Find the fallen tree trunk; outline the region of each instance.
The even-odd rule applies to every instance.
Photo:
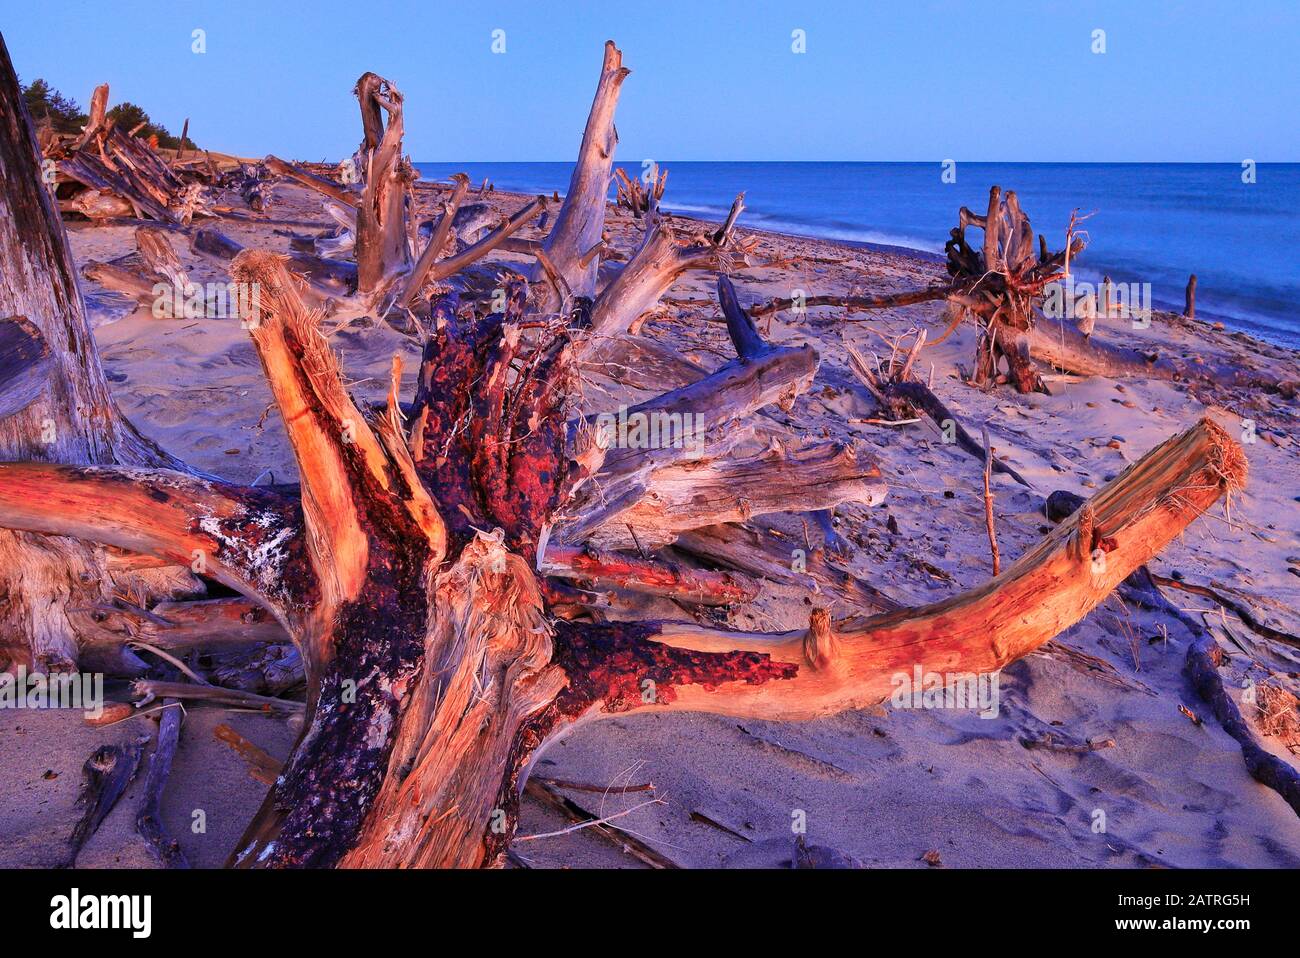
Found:
[[[759,519],[743,524],[729,524],[692,529],[678,534],[672,549],[712,563],[739,570],[753,576],[807,589],[817,595],[817,602],[827,608],[837,601],[846,609],[890,612],[904,606],[827,557],[827,549],[811,547],[803,538],[790,538],[770,524],[769,520]]]
[[[1132,377],[1212,383],[1228,386],[1275,386],[1277,381],[1245,366],[1207,363],[1197,358],[1188,360],[1143,353],[1138,350],[1114,346],[1084,335],[1074,324],[1061,319],[1038,316],[1029,334],[1029,350],[1034,359],[1066,372],[1082,375],[1119,378]]]
[[[863,447],[827,442],[788,451],[776,445],[757,455],[744,458],[694,462],[687,459],[655,470],[647,479],[645,494],[629,507],[606,514],[604,525],[586,530],[589,537],[607,547],[626,547],[638,543],[653,550],[672,543],[678,532],[722,523],[746,521],[752,517],[775,512],[815,511],[850,502],[873,506],[883,501],[887,488],[878,467]]]
[[[286,177],[354,210],[360,205],[360,198],[356,191],[343,186],[333,181],[304,170],[273,155],[268,155],[263,161],[268,170],[273,174]]]
[[[981,673],[1001,669],[1081,619],[1133,571],[1154,556],[1221,497],[1242,487],[1248,474],[1244,452],[1219,425],[1207,419],[1158,446],[1097,493],[1084,507],[998,576],[982,586],[935,604],[878,615],[838,631],[828,622],[781,636],[733,634],[692,625],[661,625],[651,634],[671,647],[704,653],[735,649],[770,655],[772,660],[800,666],[791,679],[754,685],[734,683],[712,691],[693,685],[679,689],[668,709],[718,711],[732,715],[777,719],[812,718],[847,708],[863,708],[890,698],[894,675],[912,676],[914,665],[935,673]]]

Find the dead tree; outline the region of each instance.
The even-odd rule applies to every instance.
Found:
[[[1279,377],[1244,365],[1213,363],[1198,357],[1165,356],[1111,344],[1092,336],[1094,316],[1044,315],[1045,290],[1067,277],[1070,260],[1085,248],[1084,236],[1073,228],[1078,219],[1072,217],[1065,248],[1052,253],[1041,234],[1035,251],[1033,231],[1015,193],[993,186],[986,214],[977,214],[964,207],[946,245],[948,282],[920,289],[873,296],[816,295],[799,300],[778,299],[750,309],[755,318],[784,310],[838,305],[851,312],[882,309],[946,300],[955,316],[941,340],[965,318],[971,317],[980,326],[972,382],[984,388],[1009,382],[1020,392],[1047,391],[1039,371],[1039,365],[1073,374],[1167,379],[1278,390]],[[968,242],[965,230],[974,225],[985,233],[978,249]],[[1194,302],[1195,276],[1189,282],[1189,303]]]
[[[32,128],[6,48],[0,40],[0,212],[0,327],[12,351],[6,350],[6,414],[0,421],[0,456],[8,460],[157,467],[179,466],[144,438],[122,417],[110,395],[83,307],[62,222],[43,180]],[[75,538],[33,536],[5,530],[0,533],[0,632],[4,633],[2,656],[41,670],[67,670],[83,659],[82,646],[104,636],[85,610],[111,598],[116,587],[102,550]]]
[[[657,171],[644,185],[640,179],[632,179],[621,169],[615,168],[614,173],[616,181],[616,205],[629,210],[637,220],[659,206],[667,180],[667,170]]]
[[[357,161],[358,172],[364,176],[364,186],[357,210],[356,257],[358,272],[358,292],[367,296],[379,295],[400,275],[408,271],[412,262],[407,225],[412,186],[417,175],[402,152],[404,129],[402,95],[391,82],[369,72],[359,79],[354,92],[360,102],[363,121],[364,139]]]
[[[572,410],[579,370],[576,346],[589,334],[591,300],[575,294],[572,310],[558,315],[520,279],[510,280],[500,310],[483,319],[458,315],[454,291],[435,292],[414,399],[403,416],[396,359],[386,407],[375,412],[355,403],[298,278],[278,255],[246,249],[235,256],[231,274],[261,291],[250,332],[298,463],[298,491],[222,483],[142,452],[126,463],[113,449],[60,461],[19,443],[0,467],[0,524],[17,542],[42,543],[36,536],[75,537],[167,563],[198,561],[206,576],[236,591],[275,620],[300,650],[308,687],[304,733],[231,859],[242,867],[486,866],[501,863],[517,819],[519,794],[539,750],[574,723],[641,710],[701,710],[762,719],[808,719],[887,699],[896,673],[927,663],[948,672],[985,672],[1005,666],[1081,619],[1128,575],[1246,478],[1245,456],[1229,436],[1207,419],[1151,450],[995,580],[939,603],[836,623],[816,609],[807,628],[779,634],[746,633],[669,621],[595,622],[561,617],[540,574],[557,524],[583,525],[582,494],[605,478],[641,476],[620,500],[629,509],[686,457],[680,448],[626,448],[599,442],[589,420]],[[815,370],[815,353],[765,343],[724,278],[719,293],[738,360],[655,401],[647,408],[705,415],[706,449],[724,448],[739,419],[806,386]],[[825,466],[852,490],[878,480],[858,454],[827,449],[779,459],[793,476]],[[19,139],[2,153],[8,205],[38,190],[33,142],[20,111]],[[47,323],[81,317],[63,245],[55,299],[25,303]],[[745,510],[724,500],[742,484],[755,496],[769,461],[754,463],[745,475],[721,460],[712,468],[726,520]],[[182,683],[142,682],[141,692],[166,698],[218,694],[239,702],[293,703]],[[30,238],[63,239],[51,206],[5,218]],[[605,569],[637,581],[696,589],[687,577],[646,560],[633,570]],[[70,361],[67,329],[45,337],[60,364]],[[82,319],[75,359],[99,370]],[[94,441],[116,422],[105,394]],[[9,567],[25,571],[43,560],[17,551]],[[18,102],[11,70],[4,90],[7,110]],[[25,268],[25,248],[8,246],[5,253]],[[728,584],[707,576],[706,590]]]
[[[578,157],[563,204],[542,247],[544,255],[572,295],[594,298],[599,260],[595,252],[602,239],[605,211],[617,138],[614,116],[622,84],[630,71],[622,66],[622,54],[612,41],[606,41],[600,79],[584,132]],[[555,312],[561,308],[562,293],[549,284],[539,290],[536,307],[539,312]],[[547,278],[544,262],[540,260],[529,278],[538,285]]]

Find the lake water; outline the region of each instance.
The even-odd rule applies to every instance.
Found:
[[[1036,232],[1044,233],[1053,249],[1061,248],[1071,210],[1094,214],[1081,225],[1090,240],[1077,265],[1080,278],[1098,279],[1106,273],[1117,283],[1149,283],[1155,307],[1181,309],[1188,273],[1198,274],[1197,314],[1279,343],[1300,347],[1300,164],[1259,164],[1247,184],[1240,164],[1063,164],[957,163],[954,182],[943,182],[941,165],[931,163],[661,162],[669,172],[663,207],[669,211],[715,218],[724,216],[736,192],[747,192],[742,225],[796,234],[898,246],[940,254],[961,205],[983,212],[991,184],[1016,190]],[[425,179],[442,179],[462,170],[478,185],[486,177],[503,190],[550,193],[567,190],[570,163],[437,163],[416,163]],[[642,175],[641,164],[620,164],[633,178]]]

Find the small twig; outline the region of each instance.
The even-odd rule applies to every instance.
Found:
[[[162,649],[156,646],[138,639],[131,639],[127,644],[132,647],[146,650],[161,658],[174,666],[198,684],[210,687],[211,683],[199,676],[179,659]]]
[[[537,777],[529,780],[535,780],[545,785],[568,790],[601,793],[615,793],[653,791],[655,787],[654,783],[645,783],[626,785],[600,785],[570,781],[562,779],[542,777]]]
[[[983,476],[984,501],[986,524],[992,557],[993,576],[997,577],[1000,572],[1000,559],[994,523],[993,496],[991,490],[991,477],[993,461],[992,450],[987,424],[982,429],[982,437],[985,450],[985,460]]]
[[[656,798],[638,804],[628,809],[601,818],[586,820],[560,830],[523,836],[517,836],[513,842],[520,842],[559,837],[594,826],[602,826],[650,805],[665,804],[663,800]]]

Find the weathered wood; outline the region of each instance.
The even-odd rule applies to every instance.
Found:
[[[505,221],[499,228],[457,254],[431,265],[427,274],[427,282],[437,282],[459,272],[500,246],[515,232],[545,210],[548,202],[544,196],[539,195]]]
[[[218,707],[261,712],[286,718],[299,717],[305,712],[303,703],[295,700],[259,695],[241,690],[182,682],[141,679],[132,683],[133,693],[140,697],[139,706],[144,706],[158,699],[206,702]],[[174,710],[171,706],[166,706],[166,711]]]
[[[1224,729],[1240,746],[1247,770],[1253,778],[1276,791],[1300,816],[1300,774],[1293,765],[1270,753],[1261,746],[1232,696],[1228,694],[1218,670],[1223,654],[1212,633],[1202,628],[1189,646],[1184,669],[1200,697],[1207,702]]]
[[[69,839],[70,853],[68,864],[72,865],[85,842],[92,836],[126,790],[138,771],[143,751],[139,745],[131,743],[124,745],[101,745],[83,764],[83,787],[78,799],[84,810]]]
[[[439,290],[428,301],[429,331],[408,419],[400,411],[401,362],[394,361],[386,406],[363,412],[349,396],[341,369],[283,256],[240,251],[231,265],[234,278],[261,290],[251,334],[298,465],[300,501],[277,491],[237,487],[177,471],[19,463],[0,465],[0,527],[76,536],[180,563],[201,555],[206,573],[266,608],[300,650],[308,701],[296,703],[208,685],[140,680],[139,694],[303,714],[303,734],[232,856],[243,867],[473,867],[501,863],[517,820],[520,791],[538,747],[577,721],[639,710],[693,709],[769,719],[810,718],[882,701],[898,672],[996,669],[1037,647],[1077,620],[1213,503],[1245,481],[1245,456],[1222,429],[1206,421],[1151,451],[998,578],[945,602],[836,624],[817,607],[806,629],[781,634],[737,633],[687,623],[579,622],[551,613],[537,571],[566,509],[585,506],[573,497],[609,476],[630,486],[626,508],[654,508],[634,494],[694,468],[681,449],[598,449],[588,419],[565,423],[578,369],[574,344],[590,328],[593,303],[578,272],[595,266],[599,236],[576,243],[603,215],[612,141],[613,102],[624,72],[611,43],[567,209],[572,222],[539,252],[538,300],[519,278],[505,279],[499,311],[482,319],[458,315],[456,292]],[[816,370],[815,352],[766,344],[725,280],[718,291],[738,359],[707,377],[642,405],[645,409],[700,414],[714,453],[734,441],[736,419],[768,402],[789,402]],[[816,470],[838,494],[870,492],[874,478],[855,451],[813,446],[780,457],[776,470],[791,466],[783,494],[768,461],[706,459],[717,482],[717,503],[682,500],[675,512],[743,517],[757,504],[823,511],[828,497],[793,486]],[[383,134],[366,117],[367,193],[381,238],[407,203],[401,170],[373,158],[392,144],[394,102],[379,80],[371,103],[390,116]],[[990,257],[1019,270],[1027,248],[1009,195],[1006,231],[996,202],[984,222],[1005,241]],[[380,286],[398,274],[379,268]],[[573,308],[555,316],[557,299]]]
[[[151,304],[156,298],[154,290],[155,283],[137,272],[114,264],[89,261],[82,267],[82,275],[87,279],[105,288],[136,300],[141,305]],[[169,298],[163,302],[168,306],[166,312],[170,315],[170,304],[173,300]]]
[[[775,512],[794,512],[827,509],[848,501],[873,506],[883,501],[887,487],[876,464],[863,447],[827,442],[787,451],[775,445],[761,454],[738,459],[692,462],[689,458],[653,471],[646,481],[646,493],[628,508],[606,515],[605,524],[586,533],[607,546],[627,547],[637,541],[651,549],[671,543],[680,531],[729,522],[743,522],[754,516]]]
[[[777,635],[735,634],[689,625],[662,625],[655,639],[676,648],[702,652],[738,649],[766,654],[797,672],[759,685],[732,683],[711,692],[694,685],[680,687],[668,709],[718,711],[726,714],[776,719],[812,718],[847,708],[863,708],[890,698],[893,675],[911,676],[915,666],[934,673],[982,673],[996,670],[1033,650],[1078,620],[1222,497],[1244,485],[1247,469],[1244,452],[1220,426],[1207,419],[1161,444],[1098,492],[1079,513],[1067,520],[1001,574],[984,585],[938,603],[871,617],[840,631],[823,622],[819,628]],[[828,641],[834,650],[825,666],[815,665],[808,652],[810,644],[822,649]]]
[[[918,411],[930,417],[947,441],[949,432],[958,448],[980,461],[984,461],[988,450],[977,442],[948,408],[926,384],[909,376],[918,351],[925,343],[924,331],[917,338],[906,362],[890,369],[873,371],[863,355],[851,344],[845,343],[850,359],[850,368],[862,383],[894,421],[914,418],[910,414]],[[1009,476],[1018,483],[1028,488],[1030,484],[1015,470],[997,457],[992,457],[992,470]]]
[[[151,758],[136,822],[137,830],[166,868],[189,868],[188,863],[176,840],[168,837],[162,824],[161,805],[162,795],[169,777],[179,740],[182,714],[180,703],[174,700],[166,700],[160,713],[157,741]]]
[[[350,295],[357,288],[358,276],[356,265],[347,261],[328,259],[296,251],[285,254],[285,264],[291,271],[305,279],[311,292],[310,298],[317,302],[330,298]],[[194,231],[190,237],[191,250],[222,266],[228,266],[244,249],[241,244],[212,227],[206,227]]]
[[[20,412],[40,397],[51,373],[54,362],[51,352],[39,328],[21,315],[0,319],[0,420]]]
[[[701,380],[710,373],[708,369],[661,342],[641,336],[620,336],[602,338],[594,342],[582,356],[582,368],[585,375],[603,377],[641,390],[658,390],[679,388]]]
[[[804,540],[783,535],[771,525],[770,518],[753,520],[744,524],[731,524],[699,528],[679,533],[672,550],[685,553],[702,561],[737,569],[753,576],[800,587],[824,597],[825,603],[840,602],[847,609],[887,612],[902,608],[900,603],[828,558],[828,549],[810,548]]]
[[[74,197],[69,207],[101,219],[114,207],[111,197],[129,204],[136,216],[170,224],[187,224],[195,213],[207,213],[200,186],[183,182],[172,167],[162,159],[150,144],[135,135],[135,130],[124,132],[106,119],[104,109],[108,96],[108,87],[106,83],[96,89],[92,98],[90,118],[81,135],[65,142],[51,144],[46,155],[54,160],[61,180],[78,182],[91,195],[83,198]]]
[[[214,730],[214,737],[230,745],[248,763],[250,777],[266,785],[274,784],[283,764],[265,751],[246,739],[228,724],[221,723]]]
[[[791,298],[778,298],[751,308],[749,312],[753,317],[758,318],[780,312],[788,311],[797,307],[804,310],[820,307],[831,306],[844,308],[849,314],[858,311],[884,309],[946,299],[953,291],[952,285],[946,283],[924,288],[874,296],[855,296],[821,295],[805,296],[798,300]]]
[[[164,232],[155,228],[147,227],[138,227],[134,233],[140,257],[148,269],[166,281],[175,289],[183,292],[191,285],[188,276],[179,258]]]
[[[607,41],[598,86],[584,131],[579,153],[565,198],[551,231],[543,243],[544,251],[575,295],[594,298],[598,264],[595,259],[583,264],[584,255],[601,240],[609,185],[617,138],[614,116],[622,83],[630,71],[622,66],[622,54],[612,41]],[[560,297],[553,289],[541,288],[536,305],[538,312],[556,312],[560,307]],[[529,278],[539,286],[546,276],[540,263]]]
[[[1073,324],[1064,320],[1038,315],[1028,337],[1030,353],[1038,361],[1070,373],[1120,378],[1131,377],[1213,383],[1228,386],[1276,386],[1276,378],[1243,365],[1206,362],[1197,356],[1191,359],[1143,353],[1137,350],[1114,346],[1085,335]]]
[[[547,575],[586,581],[600,588],[616,588],[703,605],[720,606],[750,601],[758,595],[758,584],[744,575],[693,568],[668,560],[653,560],[602,551],[591,547],[552,545],[547,549],[539,569]]]
[[[593,315],[593,342],[627,333],[641,316],[655,305],[661,298],[687,271],[740,268],[747,264],[743,252],[731,249],[732,229],[728,227],[715,236],[702,237],[693,242],[679,238],[670,217],[657,213],[649,214],[647,229],[641,245],[615,279],[609,283],[596,299]],[[737,215],[743,206],[738,197],[734,209]]]
[[[157,603],[151,610],[155,618],[142,622],[139,629],[140,638],[155,646],[169,650],[210,649],[252,643],[277,643],[291,641],[282,624],[262,606],[245,598],[236,597],[188,601],[169,601]]]
[[[354,210],[358,208],[360,201],[360,195],[354,190],[303,169],[296,165],[285,161],[273,155],[269,155],[264,158],[263,163],[271,173],[288,178]]]
[[[367,72],[358,81],[354,91],[360,102],[365,125],[365,140],[359,166],[365,177],[361,200],[357,206],[356,257],[359,293],[368,296],[380,294],[401,275],[409,271],[412,262],[407,227],[409,193],[416,174],[401,151],[404,132],[403,96],[391,82]],[[376,134],[380,137],[376,144],[369,143]]]
[[[0,459],[80,463],[176,464],[147,441],[121,416],[111,398],[86,317],[61,220],[41,177],[41,160],[7,49],[0,39],[0,317],[23,317],[30,327],[8,330],[23,340],[37,334],[51,347],[40,392],[32,399],[35,383],[19,374],[12,401],[23,407],[0,419]],[[3,530],[0,534],[0,615],[0,645],[36,669],[74,670],[78,649],[76,615],[67,609],[92,606],[112,596],[112,584],[103,564],[102,552],[73,539],[43,539]]]
[[[468,190],[469,182],[468,176],[464,174],[456,174],[454,188],[445,202],[443,213],[432,233],[430,239],[411,272],[404,281],[403,287],[396,300],[398,306],[405,308],[409,307],[424,284],[430,269],[439,256],[443,254],[452,230],[455,216]]]

